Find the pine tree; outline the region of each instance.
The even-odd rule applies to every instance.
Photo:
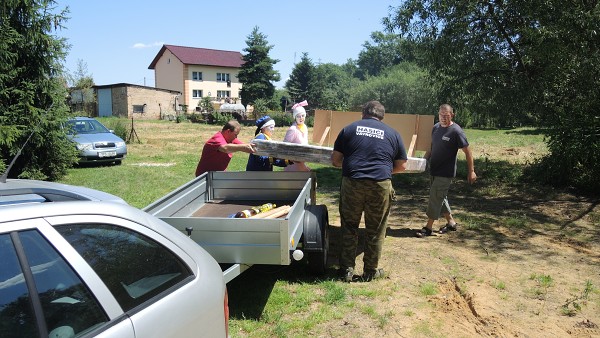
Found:
[[[300,62],[296,64],[289,78],[286,82],[285,87],[291,97],[293,102],[298,102],[304,100],[310,100],[313,87],[315,68],[307,53],[303,53]],[[315,104],[311,100],[308,104]]]
[[[257,99],[261,99],[270,100],[275,92],[275,88],[273,82],[280,80],[280,74],[272,67],[279,61],[269,57],[269,53],[273,46],[269,45],[265,35],[259,32],[259,27],[254,27],[253,31],[247,38],[246,42],[247,46],[244,50],[245,53],[242,58],[244,62],[238,75],[239,81],[243,83],[240,95],[242,100],[243,105],[254,104]]]
[[[53,32],[62,27],[69,9],[64,9],[55,13],[56,7],[55,1],[49,0],[31,1],[5,0],[0,8],[0,159],[0,166],[3,172],[23,144],[29,140],[10,172],[8,177],[17,177],[55,180],[66,174],[67,169],[76,161],[76,150],[67,138],[62,125],[69,115],[66,103],[67,91],[66,82],[62,76],[62,63],[68,46],[65,40],[56,37]]]

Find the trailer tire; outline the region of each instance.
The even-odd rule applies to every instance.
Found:
[[[306,209],[304,218],[303,231],[303,248],[307,258],[308,268],[311,273],[322,275],[326,271],[329,246],[329,230],[328,211],[326,205],[309,205]]]

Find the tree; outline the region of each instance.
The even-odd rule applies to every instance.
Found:
[[[404,61],[409,61],[413,60],[408,48],[409,43],[399,35],[390,33],[386,34],[379,32],[372,32],[371,37],[372,43],[368,41],[363,44],[364,49],[359,54],[357,62],[359,69],[360,78],[364,79],[370,76],[377,76],[381,74],[383,70],[395,65],[399,64]]]
[[[288,79],[285,84],[285,88],[288,92],[293,103],[294,102],[299,102],[303,100],[308,100],[310,105],[314,107],[314,103],[311,96],[313,88],[312,88],[314,80],[314,71],[315,67],[312,62],[312,60],[308,57],[308,53],[304,52],[302,55],[300,62],[295,65]]]
[[[70,102],[72,111],[84,111],[88,116],[92,116],[96,104],[96,100],[93,89],[94,83],[92,75],[88,73],[87,65],[83,60],[79,59],[77,63],[77,69],[71,77],[71,81],[73,82],[72,87],[70,90]]]
[[[379,76],[370,77],[366,80],[361,82],[350,89],[350,106],[354,108],[359,107],[366,102],[372,100],[378,100],[385,106],[386,112],[402,114],[433,114],[437,112],[438,103],[433,100],[434,96],[433,90],[428,84],[426,80],[428,74],[413,63],[406,62],[387,69]]]
[[[322,109],[341,111],[346,111],[350,109],[350,90],[360,82],[357,78],[353,78],[346,68],[347,67],[329,63],[316,65],[314,72],[313,91],[310,95],[313,101],[314,107]]]
[[[61,65],[68,47],[64,39],[57,38],[52,33],[62,27],[69,9],[64,9],[55,13],[55,1],[49,0],[26,2],[15,0],[8,0],[3,2],[0,14],[0,154],[3,166],[8,165],[23,144],[29,139],[27,145],[9,173],[9,177],[17,177],[55,180],[63,176],[76,160],[76,150],[67,138],[62,126],[68,117],[68,109],[66,105],[67,89]]]
[[[280,80],[280,74],[272,67],[279,61],[269,57],[269,53],[273,46],[269,45],[264,34],[260,33],[258,27],[254,27],[253,31],[247,38],[246,42],[247,46],[244,50],[247,53],[242,56],[244,62],[238,75],[238,78],[243,84],[240,94],[243,105],[254,104],[257,99],[263,99],[270,100],[274,93],[275,87],[272,83]]]
[[[514,1],[406,0],[384,22],[389,32],[398,31],[417,46],[420,62],[430,73],[437,84],[438,101],[457,103],[458,108],[473,112],[476,123],[482,126],[512,126],[524,123],[544,126],[550,154],[542,163],[546,166],[540,171],[548,182],[576,186],[588,189],[600,190],[600,123],[597,113],[600,108],[600,63],[599,19],[600,5],[597,1],[566,2],[555,0]]]

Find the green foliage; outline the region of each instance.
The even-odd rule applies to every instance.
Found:
[[[67,47],[65,40],[56,38],[53,32],[61,27],[68,13],[66,9],[55,13],[55,1],[46,0],[28,3],[17,1],[4,2],[0,14],[0,116],[2,140],[0,144],[0,155],[5,165],[10,162],[22,145],[29,141],[11,171],[8,177],[17,177],[55,180],[66,174],[68,168],[77,160],[75,147],[70,142],[62,128],[62,123],[69,117],[65,101],[67,96],[61,63],[64,58]]]
[[[254,117],[265,115],[265,114],[269,109],[269,101],[265,99],[260,98],[255,100],[253,113]]]
[[[204,96],[198,103],[198,107],[200,107],[203,113],[204,112],[210,113],[214,112],[214,106],[212,105],[211,98],[207,96]]]
[[[105,125],[108,129],[113,131],[114,134],[124,140],[127,140],[130,126],[129,127],[124,119],[112,118],[98,118],[99,121]]]
[[[594,2],[580,2],[570,3],[554,0],[487,2],[466,2],[458,0],[408,0],[399,5],[384,22],[389,31],[398,31],[415,46],[416,59],[431,75],[430,82],[435,88],[439,102],[451,102],[457,109],[469,114],[469,122],[476,126],[495,127],[510,127],[520,125],[544,125],[550,154],[539,163],[532,176],[554,185],[570,186],[594,192],[600,190],[600,181],[596,179],[600,173],[600,119],[596,116],[600,106],[600,48],[598,41],[600,3]]]
[[[424,282],[426,283],[422,283],[419,288],[420,293],[425,296],[429,296],[437,294],[438,290],[437,284],[429,282]]]
[[[589,300],[591,294],[597,290],[593,285],[592,280],[586,280],[584,288],[580,295],[576,295],[568,299],[561,307],[561,312],[562,314],[570,317],[574,316],[581,311],[584,306],[587,305],[587,301]]]
[[[226,113],[223,113],[216,111],[209,115],[208,114],[208,118],[207,122],[210,124],[220,125],[222,126],[232,119],[232,116]]]
[[[347,111],[351,108],[350,101],[350,89],[358,85],[360,80],[353,78],[350,72],[342,66],[327,63],[317,65],[314,72],[315,78],[313,84],[314,92],[310,94],[311,101],[309,101],[310,106],[316,109],[320,109],[340,111]]]
[[[378,100],[385,106],[386,112],[402,114],[424,114],[424,115],[437,113],[438,102],[432,101],[433,93],[432,88],[427,85],[426,80],[427,73],[412,63],[405,63],[395,66],[384,72],[381,76],[369,78],[351,89],[350,94],[351,99],[350,105],[355,111],[363,104],[371,100]]]
[[[371,76],[380,76],[384,70],[406,61],[412,61],[413,58],[407,47],[409,43],[407,40],[396,34],[377,32],[373,32],[370,37],[373,42],[368,41],[363,44],[364,49],[359,54],[357,62],[359,69],[357,76],[363,80]]]
[[[292,102],[299,102],[305,100],[309,100],[309,103],[312,102],[312,97],[310,97],[313,92],[314,73],[315,69],[311,59],[308,57],[308,53],[303,53],[300,62],[296,64],[285,84],[285,88],[289,94]]]
[[[269,57],[269,53],[273,46],[269,45],[265,35],[259,32],[259,28],[255,26],[253,30],[246,40],[247,47],[243,50],[247,53],[242,56],[244,63],[239,71],[238,78],[244,85],[241,90],[240,94],[243,105],[253,104],[258,98],[267,99],[273,97],[275,88],[272,82],[280,80],[280,73],[273,68],[273,65],[280,61]]]
[[[88,73],[87,64],[83,60],[79,59],[77,63],[77,69],[73,75],[72,82],[73,80],[73,87],[77,89],[87,89],[92,88],[95,84],[92,75]]]
[[[204,120],[202,114],[194,113],[192,113],[187,116],[187,118],[188,120],[193,123],[199,123],[204,122]]]

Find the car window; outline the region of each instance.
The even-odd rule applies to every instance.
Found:
[[[111,131],[98,121],[93,119],[90,120],[71,120],[67,121],[66,125],[67,133],[72,135],[73,134],[85,134],[108,133]]]
[[[175,255],[169,250],[149,237],[125,228],[104,224],[72,224],[55,227],[63,236],[82,256],[101,278],[125,311],[130,310],[180,282],[192,274],[188,267]]]
[[[49,242],[37,230],[19,231],[19,238],[27,261],[20,264],[28,265],[33,277],[34,286],[39,298],[49,336],[71,336],[84,333],[108,321],[107,316],[89,290],[63,258]],[[17,296],[14,302],[14,307],[25,313],[32,307],[28,292],[18,295],[17,289],[0,297],[8,299]],[[3,275],[2,279],[8,280],[11,285],[25,284],[23,274],[20,272],[11,277]],[[16,316],[12,319],[17,323],[21,322],[21,316]],[[2,337],[12,336],[12,332],[1,333]],[[15,268],[7,267],[7,271],[11,271],[9,275],[15,273]],[[35,325],[32,319],[32,323],[22,322],[26,326]],[[26,334],[18,334],[14,337],[33,336]],[[9,247],[3,240],[3,247]],[[13,265],[18,260],[12,259]],[[6,253],[10,257],[12,253]],[[13,252],[11,257],[15,257]],[[1,273],[5,273],[4,268]],[[2,323],[6,323],[3,318]]]
[[[103,125],[98,121],[96,120],[89,120],[88,123],[88,133],[109,133],[110,131]]]

